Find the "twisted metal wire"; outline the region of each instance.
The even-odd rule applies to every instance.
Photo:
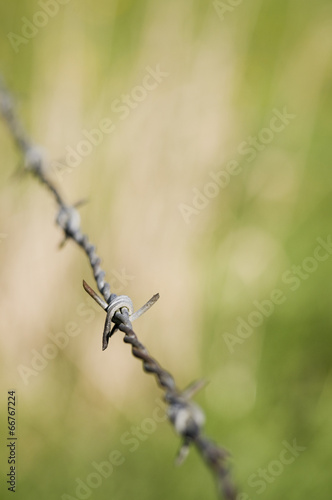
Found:
[[[158,293],[137,312],[133,313],[132,303],[129,297],[117,295],[111,292],[110,286],[105,280],[105,273],[100,266],[101,260],[97,255],[95,246],[89,241],[88,236],[81,231],[79,214],[76,208],[80,203],[73,205],[66,205],[58,190],[47,175],[47,164],[42,150],[31,142],[27,136],[16,114],[13,100],[0,77],[0,110],[6,122],[18,148],[23,155],[25,170],[34,175],[39,181],[43,183],[54,196],[59,209],[56,222],[63,231],[64,235],[64,241],[71,239],[82,248],[88,258],[99,291],[105,300],[101,299],[84,281],[83,287],[106,312],[106,318],[103,336],[103,349],[106,349],[110,338],[117,329],[124,333],[124,342],[131,345],[133,355],[142,361],[144,371],[154,375],[158,384],[164,392],[164,399],[168,407],[167,412],[169,420],[182,439],[182,443],[177,460],[178,464],[182,463],[188,453],[191,443],[195,446],[210,469],[216,477],[218,490],[227,500],[236,500],[236,490],[230,476],[230,472],[227,463],[229,456],[228,452],[203,435],[202,431],[205,420],[204,414],[201,408],[191,401],[191,397],[204,385],[203,381],[195,382],[184,391],[180,391],[176,386],[173,376],[164,369],[160,365],[149,353],[145,346],[139,341],[132,327],[132,320],[145,312],[159,297]]]

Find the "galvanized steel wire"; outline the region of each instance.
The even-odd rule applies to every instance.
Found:
[[[97,287],[103,299],[84,281],[83,285],[86,290],[106,312],[106,318],[102,341],[103,350],[107,348],[110,337],[118,330],[124,333],[124,342],[131,345],[133,355],[142,361],[144,371],[154,375],[158,384],[164,392],[164,399],[168,407],[167,412],[169,420],[181,438],[182,442],[176,463],[181,463],[187,455],[190,445],[194,445],[201,455],[207,465],[215,475],[219,492],[226,500],[236,500],[236,490],[232,481],[228,464],[229,456],[228,452],[203,435],[202,429],[206,418],[201,408],[190,399],[205,383],[198,381],[182,392],[176,386],[173,376],[164,369],[160,365],[149,353],[145,346],[139,341],[132,327],[132,321],[151,307],[159,297],[157,293],[138,311],[134,312],[131,299],[124,295],[119,296],[111,292],[111,287],[105,280],[105,273],[101,267],[101,261],[96,252],[96,248],[89,240],[88,236],[82,232],[79,213],[77,209],[79,202],[75,205],[69,205],[65,203],[58,189],[49,177],[47,164],[42,149],[31,142],[17,116],[13,99],[1,79],[0,82],[0,110],[15,142],[23,157],[25,170],[35,176],[51,193],[55,198],[58,208],[56,223],[62,230],[64,234],[64,241],[70,239],[83,249],[89,261]]]

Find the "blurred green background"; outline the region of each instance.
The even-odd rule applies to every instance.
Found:
[[[51,175],[70,204],[86,197],[90,202],[80,209],[83,227],[97,247],[113,291],[130,295],[137,309],[157,290],[162,296],[157,305],[134,325],[140,339],[182,387],[203,376],[210,384],[196,399],[207,413],[206,433],[232,453],[232,472],[242,494],[239,499],[331,499],[332,398],[331,341],[332,306],[331,297],[332,248],[321,248],[321,241],[330,242],[332,201],[331,197],[332,9],[331,1],[267,0],[207,2],[200,0],[173,1],[19,1],[0,4],[1,73],[14,94],[22,121],[33,141],[46,149]],[[163,421],[161,394],[152,377],[146,376],[118,332],[105,353],[100,350],[104,316],[82,290],[82,278],[95,286],[84,254],[70,241],[58,252],[62,234],[54,224],[56,206],[49,194],[32,177],[15,175],[23,161],[2,121],[0,125],[1,169],[0,251],[1,265],[1,498],[10,498],[5,483],[8,470],[6,442],[7,390],[17,390],[17,499],[95,499],[216,498],[214,481],[193,449],[183,467],[175,469],[173,460],[180,443],[169,424]],[[105,119],[113,122],[112,130],[94,135]],[[63,346],[56,349],[53,338],[62,339]]]

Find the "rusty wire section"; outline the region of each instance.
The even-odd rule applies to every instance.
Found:
[[[64,242],[70,238],[83,249],[89,260],[97,287],[103,299],[83,280],[84,288],[91,296],[106,312],[106,318],[102,341],[102,350],[106,349],[111,336],[118,330],[124,332],[124,342],[131,345],[133,355],[142,361],[144,371],[154,375],[158,384],[164,392],[164,399],[168,407],[167,413],[170,421],[183,440],[176,460],[177,464],[181,464],[188,454],[190,445],[194,444],[207,465],[215,475],[219,494],[223,495],[226,500],[236,500],[236,491],[232,481],[227,463],[229,456],[228,452],[203,435],[202,431],[205,420],[204,414],[201,408],[191,401],[192,396],[205,384],[202,380],[194,383],[184,391],[180,391],[176,386],[173,376],[162,368],[138,339],[132,327],[132,321],[149,309],[159,297],[159,294],[154,295],[142,308],[134,312],[131,299],[125,295],[119,296],[111,292],[110,286],[105,280],[105,273],[100,266],[101,260],[97,255],[95,246],[89,241],[88,236],[81,231],[80,218],[77,207],[80,203],[73,205],[66,205],[58,190],[47,175],[47,165],[42,149],[32,143],[27,136],[16,114],[13,100],[0,77],[0,110],[8,126],[18,148],[23,156],[25,170],[34,175],[54,196],[59,209],[56,220],[57,225],[64,231]]]

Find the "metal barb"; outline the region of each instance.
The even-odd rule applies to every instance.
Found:
[[[178,454],[175,460],[175,464],[178,466],[182,465],[189,453],[190,447],[190,441],[185,439],[182,445],[179,450]]]
[[[108,304],[101,298],[99,296],[87,283],[84,279],[83,281],[83,287],[88,294],[106,311],[107,311]]]
[[[130,319],[131,319],[132,322],[142,315],[154,305],[160,297],[159,293],[158,293],[154,295],[140,308],[140,309],[131,315]]]
[[[207,386],[208,382],[208,381],[204,379],[202,379],[192,383],[183,391],[182,395],[185,399],[189,400],[190,399],[201,390]]]

